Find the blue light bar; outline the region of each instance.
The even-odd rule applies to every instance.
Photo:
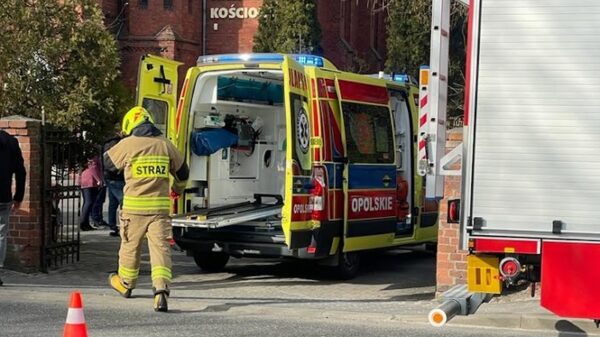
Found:
[[[408,83],[410,82],[410,78],[409,75],[405,74],[392,74],[392,80],[396,82]]]
[[[322,57],[312,55],[302,54],[297,54],[293,55],[294,59],[299,63],[303,65],[310,66],[323,67],[324,65],[324,61]]]
[[[281,54],[261,53],[252,53],[250,54],[224,54],[214,55],[200,56],[197,61],[197,65],[201,65],[219,63],[279,63],[283,61],[283,57]]]
[[[282,54],[268,53],[250,53],[248,54],[224,54],[200,56],[197,61],[197,65],[201,66],[202,65],[220,63],[279,63],[283,62],[284,57]],[[295,61],[303,65],[310,66],[323,67],[325,63],[323,57],[305,54],[295,54],[290,56],[293,57]]]

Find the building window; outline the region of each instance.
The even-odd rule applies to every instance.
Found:
[[[148,0],[138,0],[138,6],[142,8],[147,8],[148,6]]]
[[[383,51],[383,41],[385,34],[383,30],[385,26],[384,12],[379,10],[373,10],[371,13],[370,36],[370,47],[380,61],[382,59],[381,54]]]
[[[173,0],[164,0],[163,7],[164,5],[164,9],[168,9],[169,10],[173,8]]]
[[[340,6],[341,8],[341,21],[340,19],[341,25],[341,37],[345,42],[350,42],[351,38],[352,13],[352,0],[341,0]]]

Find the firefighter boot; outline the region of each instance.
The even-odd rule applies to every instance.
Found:
[[[154,301],[153,308],[154,306],[154,311],[159,312],[167,312],[168,310],[168,306],[167,299],[168,301],[169,291],[167,290],[160,290],[156,291],[155,289],[154,294]]]
[[[109,285],[122,296],[126,298],[130,298],[131,296],[132,289],[127,287],[124,283],[119,275],[115,273],[110,273],[108,281],[109,281]]]

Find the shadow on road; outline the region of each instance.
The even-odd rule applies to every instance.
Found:
[[[561,337],[583,337],[587,336],[587,333],[583,330],[571,322],[566,320],[559,320],[555,325],[555,329],[559,332],[558,336]]]
[[[431,288],[435,286],[435,255],[423,250],[396,250],[378,251],[362,255],[361,270],[358,276],[352,280],[342,281],[335,279],[328,268],[317,266],[314,262],[298,260],[264,259],[232,259],[223,272],[212,274],[202,272],[195,264],[192,258],[180,252],[173,252],[173,272],[175,276],[173,288],[178,289],[193,290],[239,288],[263,286],[323,286],[339,284],[365,286],[372,285],[380,291],[416,288],[418,290],[387,297],[388,300],[403,301],[430,300],[435,296]],[[61,267],[46,274],[23,274],[15,273],[8,276],[9,283],[65,287],[83,287],[106,286],[108,273],[117,270],[119,242],[118,238],[108,237],[108,231],[95,231],[82,234],[81,258],[79,262]],[[145,246],[142,251],[142,263],[140,273],[140,287],[145,287],[150,281],[149,255]]]

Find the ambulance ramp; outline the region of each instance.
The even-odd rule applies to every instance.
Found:
[[[174,227],[194,228],[215,229],[240,224],[281,214],[283,203],[281,196],[277,195],[270,195],[258,194],[254,196],[255,201],[250,201],[200,210],[182,215],[173,217],[171,222]],[[275,200],[275,203],[263,203],[263,198],[271,198]]]

